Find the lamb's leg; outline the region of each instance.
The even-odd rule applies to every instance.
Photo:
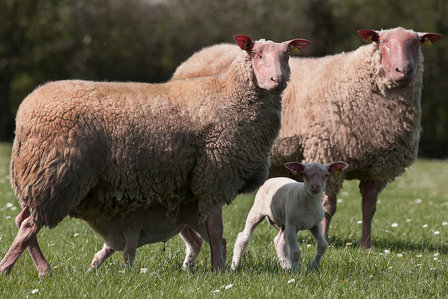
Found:
[[[290,229],[286,228],[284,233],[285,235],[286,242],[289,249],[289,257],[291,268],[291,269],[295,271],[299,269],[302,254],[297,241],[297,231]]]
[[[212,266],[213,270],[220,271],[224,270],[225,262],[224,257],[226,254],[226,248],[222,248],[225,243],[223,239],[222,209],[220,207],[208,216],[206,223],[206,228],[210,245],[211,253],[211,258]]]
[[[321,222],[323,233],[327,241],[329,240],[328,236],[329,226],[330,228],[330,223],[333,217],[336,212],[337,204],[337,194],[330,193],[330,194],[323,195],[322,199],[322,203],[324,211],[324,217]]]
[[[328,243],[325,239],[322,233],[321,223],[320,225],[320,223],[310,229],[310,231],[314,237],[316,241],[316,254],[312,260],[310,261],[309,266],[311,268],[319,268],[320,266],[320,262],[321,258],[327,249],[328,247]]]
[[[49,264],[45,258],[41,250],[36,236],[35,236],[30,239],[30,241],[28,246],[28,250],[37,269],[40,277],[44,276],[49,273],[51,269]],[[20,229],[21,225],[24,220],[30,216],[30,213],[28,207],[24,207],[22,211],[16,218],[15,220],[17,228]]]
[[[376,204],[380,190],[384,186],[385,182],[370,180],[360,182],[360,186],[362,197],[362,218],[363,216],[362,230],[361,245],[368,251],[370,251],[372,247],[371,232],[372,220],[376,210]]]
[[[31,216],[27,216],[23,221],[21,221],[19,230],[10,248],[3,259],[0,263],[0,273],[9,274],[14,264],[23,251],[32,243],[34,238],[37,244],[37,235],[41,228],[41,226],[37,225],[32,221]],[[32,255],[37,254],[33,249],[30,254]],[[39,271],[45,271],[46,266],[41,269],[38,268]],[[49,271],[49,264],[46,271]],[[40,263],[40,259],[38,262]]]
[[[280,261],[281,267],[284,269],[290,269],[291,267],[289,259],[289,254],[287,245],[283,228],[281,228],[278,233],[277,235],[274,239],[274,244],[277,254],[278,257]]]
[[[95,254],[93,259],[88,270],[88,271],[92,271],[95,270],[100,267],[101,264],[115,252],[115,250],[107,245],[105,243],[103,247],[103,248]]]
[[[263,221],[265,215],[261,215],[257,210],[251,209],[246,220],[245,227],[243,231],[238,234],[234,247],[231,269],[234,270],[240,266],[241,259],[244,252],[247,247],[251,237],[257,225]]]
[[[187,270],[193,267],[196,262],[202,246],[203,240],[200,235],[187,226],[186,228],[181,231],[180,235],[185,243],[186,247],[186,256],[183,265],[182,269]]]

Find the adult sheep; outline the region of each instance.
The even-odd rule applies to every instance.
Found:
[[[341,176],[334,176],[329,179],[323,201],[325,215],[322,225],[327,239],[330,222],[336,211],[337,195],[341,188],[344,179],[360,179],[360,191],[362,195],[362,212],[363,222],[361,244],[368,250],[372,248],[371,233],[371,226],[379,193],[390,182],[403,173],[408,166],[416,159],[420,132],[422,76],[423,72],[423,57],[420,45],[435,43],[442,35],[434,33],[421,33],[399,27],[393,29],[378,31],[366,29],[358,31],[359,36],[372,44],[362,46],[353,51],[320,58],[290,58],[291,77],[290,82],[283,94],[282,127],[272,151],[271,176],[286,176],[283,164],[288,161],[320,162],[325,163],[338,160],[346,161],[350,165]],[[192,56],[191,60],[198,66],[198,61],[203,60],[202,75],[210,75],[210,70],[217,70],[218,66],[223,65],[220,61],[212,61],[221,46],[217,45],[203,50]],[[189,59],[173,74],[173,79],[192,77],[201,73],[198,69],[189,72]],[[219,71],[225,71],[228,67],[229,63]]]
[[[40,275],[46,274],[50,267],[39,247],[36,235],[43,226],[54,227],[67,215],[88,219],[92,205],[101,207],[99,214],[112,216],[157,204],[161,205],[175,216],[180,206],[192,205],[201,222],[205,222],[207,238],[210,243],[213,269],[220,270],[224,265],[223,232],[221,206],[231,202],[238,193],[253,190],[264,182],[268,174],[269,154],[280,127],[281,94],[289,77],[288,57],[291,49],[306,47],[310,42],[300,39],[279,43],[265,40],[254,42],[246,35],[238,35],[234,38],[242,50],[233,62],[228,72],[214,77],[182,80],[160,84],[77,81],[64,81],[52,82],[38,88],[25,99],[19,108],[16,120],[16,131],[11,160],[11,183],[23,209],[16,219],[19,231],[8,252],[0,263],[0,272],[9,273],[20,254],[28,247]]]

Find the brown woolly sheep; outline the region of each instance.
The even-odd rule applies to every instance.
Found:
[[[162,84],[74,81],[52,82],[38,88],[27,97],[19,107],[16,120],[16,132],[11,161],[11,182],[23,209],[16,219],[19,232],[0,264],[0,272],[9,273],[20,254],[28,247],[40,275],[46,274],[50,267],[39,247],[36,235],[43,226],[54,227],[67,215],[88,219],[93,229],[104,230],[104,219],[125,215],[145,217],[134,211],[158,205],[175,217],[184,213],[178,210],[186,207],[191,210],[210,244],[212,265],[215,270],[223,270],[225,254],[221,206],[230,203],[238,193],[253,190],[262,184],[268,175],[270,151],[280,128],[281,94],[289,77],[288,57],[291,49],[306,47],[310,42],[299,39],[278,43],[263,41],[253,42],[248,36],[238,35],[234,38],[242,50],[233,62],[228,72],[218,76],[175,81]],[[136,246],[153,239],[139,239],[138,231],[141,227],[134,230],[124,229],[111,235],[103,234],[107,242],[118,236],[125,244],[116,250],[125,250],[126,261],[132,261]],[[161,223],[158,229],[170,238],[183,222],[176,225]],[[186,230],[183,236],[202,240],[192,231]],[[138,223],[133,219],[123,218],[123,223]],[[98,216],[90,215],[95,210]]]

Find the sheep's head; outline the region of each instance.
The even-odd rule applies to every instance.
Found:
[[[358,30],[358,34],[366,41],[371,42],[377,42],[381,55],[382,65],[388,77],[400,86],[406,86],[414,77],[419,60],[420,44],[431,44],[437,41],[442,35],[435,33],[421,33],[410,30],[406,30],[400,27],[398,27],[393,29],[378,31],[367,29]]]
[[[248,35],[236,35],[234,38],[241,49],[247,51],[251,58],[255,77],[255,83],[258,88],[269,90],[276,90],[281,91],[286,88],[286,85],[289,78],[289,55],[299,51],[303,49],[311,43],[307,40],[303,39],[295,39],[279,43],[262,40],[254,42]]]
[[[307,164],[296,162],[289,162],[285,164],[285,167],[289,169],[300,173],[303,175],[305,187],[306,191],[314,195],[317,195],[321,193],[325,190],[327,180],[331,174],[337,173],[346,168],[348,165],[347,163],[338,161],[339,162],[334,162],[323,165],[320,163],[313,163]]]

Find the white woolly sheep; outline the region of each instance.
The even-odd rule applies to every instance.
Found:
[[[342,176],[334,176],[329,180],[323,201],[325,216],[323,223],[323,230],[327,239],[330,222],[336,211],[337,195],[341,188],[344,179],[360,179],[360,190],[362,197],[362,211],[363,223],[361,245],[370,250],[372,246],[371,235],[371,226],[379,193],[386,185],[404,172],[416,159],[420,132],[422,76],[423,72],[423,57],[420,45],[435,43],[442,35],[434,33],[420,33],[398,27],[393,29],[377,31],[367,29],[357,31],[363,39],[373,43],[360,47],[355,51],[319,58],[290,58],[291,80],[282,96],[282,127],[272,152],[270,176],[281,176],[288,175],[283,166],[285,162],[293,160],[306,162],[313,161],[325,162],[339,160],[346,161],[350,166]],[[202,65],[203,75],[210,75],[208,69],[217,71],[220,61],[211,61],[217,51],[216,46],[201,51],[194,55],[194,60],[198,62],[201,58],[210,63]],[[179,67],[182,71],[175,79],[197,76],[201,72],[195,69],[190,76],[186,71],[189,64],[189,60]],[[225,71],[228,66],[220,70]]]
[[[289,77],[288,56],[291,48],[305,48],[310,42],[298,39],[280,43],[265,41],[254,42],[246,35],[237,35],[235,39],[242,50],[227,73],[218,76],[170,82],[162,84],[74,81],[51,82],[35,90],[20,105],[16,120],[16,131],[11,160],[11,182],[23,209],[16,219],[19,232],[0,264],[0,272],[9,273],[20,255],[27,246],[40,275],[46,274],[50,267],[39,247],[36,235],[43,226],[54,227],[67,215],[83,218],[91,218],[90,212],[99,206],[100,216],[110,217],[159,204],[175,215],[183,206],[192,206],[192,210],[197,212],[200,223],[205,221],[206,239],[210,242],[212,267],[216,270],[223,269],[225,256],[221,206],[230,203],[238,193],[254,190],[264,182],[268,173],[270,151],[280,128],[281,93]],[[132,250],[126,254],[132,261]],[[184,237],[195,233],[187,230]]]
[[[280,232],[274,239],[275,248],[282,267],[286,269],[298,270],[300,265],[301,253],[297,243],[297,233],[301,230],[310,230],[316,241],[317,249],[316,254],[309,264],[310,268],[316,268],[320,267],[320,261],[328,246],[322,232],[321,222],[324,216],[321,200],[328,177],[335,172],[339,172],[348,166],[343,162],[336,162],[323,165],[319,163],[304,164],[296,162],[291,162],[284,164],[287,168],[302,174],[304,178],[304,183],[284,177],[272,178],[266,181],[256,194],[254,203],[248,215],[244,230],[239,233],[235,243],[232,264],[233,271],[240,266],[242,255],[248,244],[255,228],[264,218]]]

